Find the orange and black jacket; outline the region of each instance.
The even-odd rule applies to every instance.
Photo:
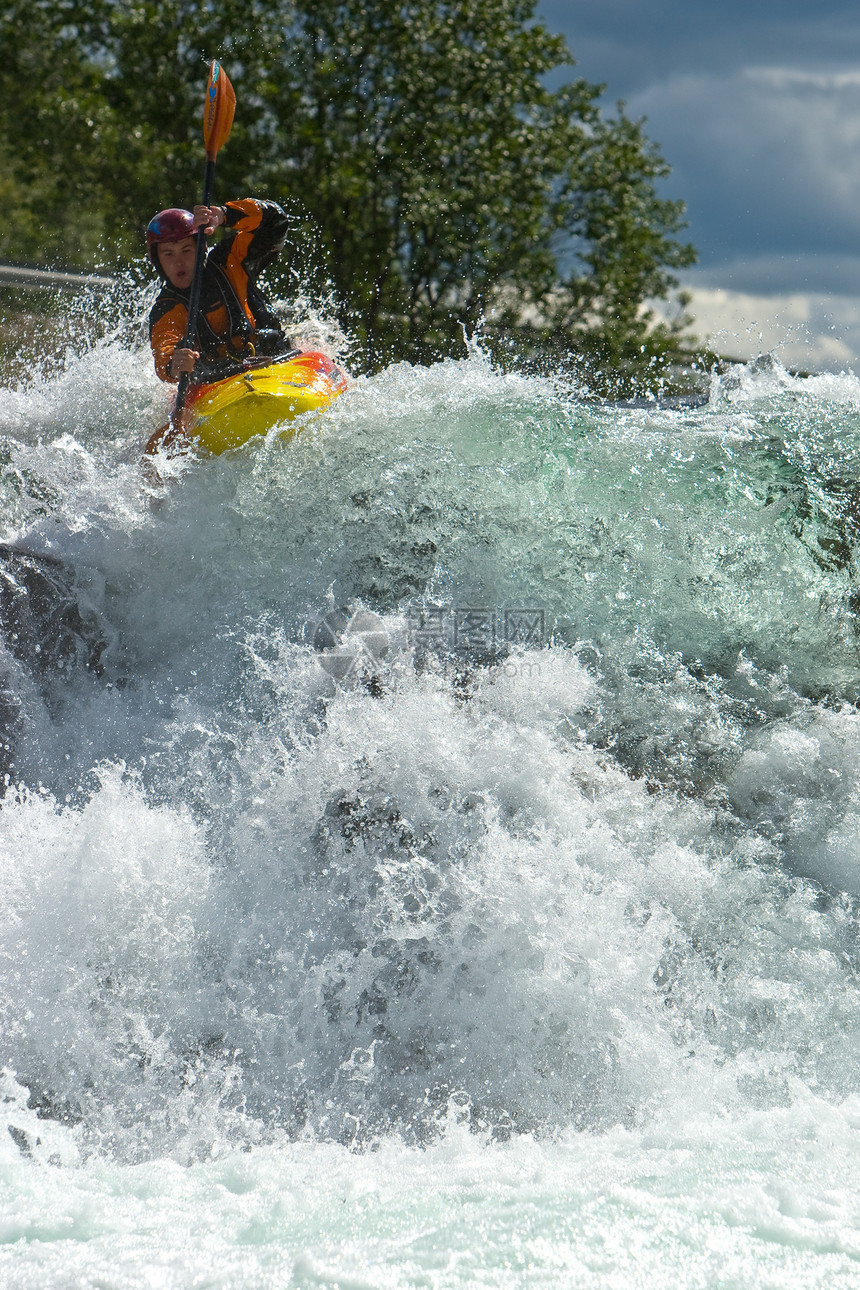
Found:
[[[200,311],[193,348],[202,355],[195,367],[194,380],[217,379],[216,370],[253,352],[279,353],[287,347],[279,321],[255,283],[260,273],[276,258],[284,244],[289,225],[288,217],[277,203],[248,199],[228,202],[225,208],[227,235],[207,255],[203,276]],[[168,370],[173,351],[182,342],[187,324],[189,290],[176,288],[166,281],[150,312],[150,341],[159,378],[170,381]]]

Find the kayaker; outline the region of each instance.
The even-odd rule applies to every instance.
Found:
[[[195,206],[193,212],[177,208],[164,209],[151,220],[146,231],[148,257],[165,283],[150,312],[150,340],[158,376],[164,381],[177,382],[182,372],[193,372],[196,381],[214,381],[235,373],[249,356],[281,354],[290,348],[278,318],[256,284],[259,274],[277,257],[285,242],[290,221],[278,203],[249,198],[227,202],[226,206]],[[229,232],[207,255],[203,276],[200,313],[194,349],[180,347],[187,326],[189,296],[199,229],[206,237],[223,225]]]

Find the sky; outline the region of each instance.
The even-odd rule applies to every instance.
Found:
[[[564,34],[577,64],[572,74],[606,86],[603,102],[607,110],[622,98],[631,117],[647,117],[646,134],[657,143],[673,171],[661,193],[686,201],[689,226],[684,236],[698,249],[699,265],[683,272],[683,285],[692,290],[695,330],[721,353],[746,358],[772,349],[788,367],[860,372],[860,3],[841,0],[599,0],[538,0],[537,12],[550,30]]]

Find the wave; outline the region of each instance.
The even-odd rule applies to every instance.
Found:
[[[66,571],[54,593],[99,666],[33,663],[49,629],[36,616],[25,647],[4,643],[3,682],[14,701],[0,823],[0,1064],[15,1075],[8,1120],[34,1151],[35,1121],[62,1127],[75,1151],[196,1160],[222,1147],[311,1137],[365,1145],[393,1133],[424,1144],[456,1120],[493,1137],[644,1126],[667,1109],[713,1105],[737,1115],[788,1104],[801,1087],[838,1102],[852,1090],[857,990],[857,597],[855,579],[859,383],[852,377],[794,378],[771,362],[715,380],[707,406],[681,410],[591,405],[570,382],[499,372],[478,352],[426,368],[398,364],[354,387],[287,445],[274,434],[245,450],[182,464],[159,486],[141,475],[137,454],[164,411],[145,353],[110,335],[0,398],[2,535],[11,548]],[[318,627],[334,624],[338,669]]]

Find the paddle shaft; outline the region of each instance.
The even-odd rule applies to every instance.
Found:
[[[187,328],[181,344],[183,348],[193,349],[201,300],[203,272],[206,254],[206,240],[204,230],[200,228],[197,234],[194,268],[189,298]],[[184,371],[180,376],[171,420],[175,426],[179,424],[192,374]],[[207,157],[204,176],[202,204],[210,207],[214,183],[215,157]]]

